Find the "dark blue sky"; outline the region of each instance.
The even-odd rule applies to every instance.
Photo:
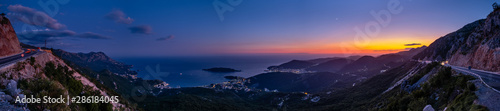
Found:
[[[54,14],[46,11],[38,2],[55,1],[59,0],[2,0],[0,8],[13,22],[14,27],[23,42],[39,46],[43,46],[41,41],[48,40],[48,46],[76,52],[102,51],[112,56],[159,56],[182,55],[242,54],[251,53],[347,53],[340,48],[346,49],[353,53],[384,53],[412,48],[403,44],[416,43],[427,45],[439,37],[456,30],[466,24],[485,17],[492,11],[491,5],[494,1],[421,0],[299,0],[241,0],[241,3],[230,3],[225,0],[157,0],[153,1],[113,0],[70,0],[66,3],[55,2],[60,9]],[[369,23],[377,19],[370,14],[370,10],[377,12],[388,9],[388,3],[399,2],[397,6],[402,8],[400,13],[392,14],[388,25],[380,28],[379,33],[367,41],[357,42],[355,27],[363,28]],[[219,15],[214,7],[214,1],[217,6],[226,6],[222,9],[234,9]],[[24,18],[48,17],[44,23],[32,23],[33,19],[21,20]],[[29,26],[35,26],[35,28],[24,28]],[[40,12],[46,15],[36,15]]]

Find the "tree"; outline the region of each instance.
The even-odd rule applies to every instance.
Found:
[[[493,9],[495,10],[499,8],[498,4],[496,2],[492,4]]]

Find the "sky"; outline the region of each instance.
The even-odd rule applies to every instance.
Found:
[[[113,57],[144,56],[169,56],[202,55],[295,53],[319,54],[378,54],[395,52],[430,44],[436,39],[458,29],[467,24],[486,17],[492,10],[491,4],[495,1],[487,0],[476,1],[468,0],[375,0],[152,0],[146,1],[128,0],[0,0],[0,9],[12,22],[15,30],[21,42],[42,47],[47,39],[47,47],[66,50],[72,52],[80,52],[101,51]]]

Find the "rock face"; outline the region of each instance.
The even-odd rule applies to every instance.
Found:
[[[429,105],[426,105],[423,110],[424,111],[435,111],[435,109],[431,107],[433,106]]]
[[[8,56],[22,52],[20,44],[16,34],[9,20],[5,17],[0,17],[0,57]]]
[[[439,38],[429,45],[429,47],[413,57],[413,59],[428,60],[432,60],[443,61],[448,59],[460,48],[462,44],[464,44],[467,39],[468,36],[472,33],[474,29],[484,23],[484,20],[479,20],[472,23],[470,23],[466,25],[460,29],[456,31]]]
[[[415,56],[414,59],[435,60],[439,61],[448,60],[451,65],[462,66],[466,67],[471,65],[473,68],[492,71],[500,71],[500,52],[500,10],[495,10],[489,14],[487,18],[473,22],[454,32],[440,38],[433,42],[427,49],[420,53]]]
[[[500,33],[499,35],[500,29],[500,10],[497,10],[489,14],[487,18],[484,22],[483,25],[476,27],[475,31],[472,33],[470,35],[463,46],[461,47],[460,51],[457,51],[450,59],[452,65],[465,66],[471,66],[475,68],[480,69],[492,71],[500,71],[500,67],[498,67],[500,64]]]

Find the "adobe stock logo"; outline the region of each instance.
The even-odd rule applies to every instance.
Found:
[[[359,28],[361,27],[356,26],[352,29],[357,33],[354,37],[354,43],[353,48],[355,48],[359,49],[364,46],[369,45],[369,44],[374,36],[375,38],[381,32],[382,28],[386,27],[391,23],[392,19],[392,15],[396,15],[402,12],[404,8],[399,4],[401,4],[400,0],[390,0],[387,4],[387,9],[384,9],[377,11],[372,10],[369,12],[375,20],[370,21],[365,24],[364,28]],[[349,43],[342,42],[340,45],[341,49],[342,52],[347,55],[348,55],[353,53],[346,48],[351,45],[347,44]]]
[[[224,21],[224,13],[228,11],[230,12],[234,11],[234,7],[238,6],[239,5],[244,1],[242,0],[226,0],[227,4],[223,2],[222,2],[219,0],[214,0],[214,2],[212,3],[215,10],[221,22]]]

